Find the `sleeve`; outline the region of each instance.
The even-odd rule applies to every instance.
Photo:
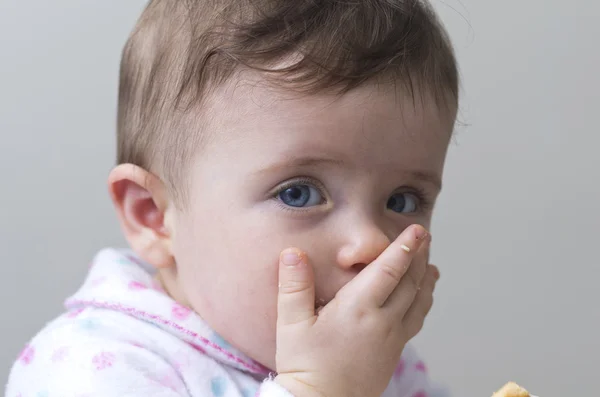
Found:
[[[424,363],[419,357],[415,349],[411,344],[407,344],[390,383],[382,397],[451,397],[450,391],[432,381],[427,373],[427,369]]]
[[[255,397],[294,397],[288,390],[271,379],[266,379],[261,385],[257,392]]]
[[[138,397],[189,397],[186,387],[178,372],[160,357],[145,349],[117,341],[100,340],[90,337],[67,343],[59,339],[59,343],[49,338],[35,340],[25,348],[11,370],[5,396],[10,397],[115,397],[119,396]]]
[[[418,356],[415,349],[412,345],[408,344],[405,348],[398,366],[388,387],[381,397],[452,397],[448,390],[432,382],[427,373],[426,366]],[[271,379],[264,381],[254,397],[294,397],[291,393]]]

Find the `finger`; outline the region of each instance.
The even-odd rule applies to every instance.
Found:
[[[437,280],[436,275],[437,269],[434,265],[429,265],[423,281],[422,287],[418,292],[411,307],[408,310],[403,320],[403,326],[410,338],[414,337],[422,328],[426,317],[432,308],[433,302],[433,293]]]
[[[430,238],[424,241],[412,262],[412,263],[406,274],[405,279],[407,280],[402,280],[400,284],[394,292],[400,289],[402,284],[409,284],[413,286],[415,290],[419,290],[420,288],[427,270],[427,264],[429,263],[430,247]]]
[[[283,251],[280,256],[279,271],[278,314],[277,321],[278,325],[288,325],[295,324],[312,319],[316,316],[314,307],[315,297],[314,276],[312,268],[307,262],[306,255],[298,249],[291,248]]]
[[[438,267],[432,264],[428,265],[431,266],[434,279],[435,279],[434,287],[434,291],[435,291],[435,287],[441,276],[440,272]]]
[[[427,231],[421,225],[413,225],[405,230],[377,259],[370,264],[361,272],[347,285],[350,292],[349,296],[355,296],[360,300],[362,304],[369,306],[381,307],[395,289],[406,273],[411,265],[413,259],[419,250],[420,247],[428,237]]]
[[[402,320],[412,305],[418,292],[422,288],[425,281],[429,257],[428,241],[424,242],[419,251],[413,260],[409,269],[396,288],[387,300],[383,307],[389,307],[392,315]]]

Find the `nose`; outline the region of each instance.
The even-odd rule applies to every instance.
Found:
[[[337,262],[339,267],[348,270],[354,270],[358,272],[372,262],[390,245],[391,241],[382,228],[371,222],[362,222],[362,224],[356,225],[350,230],[347,229],[344,235],[344,241],[339,249],[337,256]]]

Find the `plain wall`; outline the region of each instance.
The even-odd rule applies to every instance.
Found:
[[[468,125],[459,127],[448,160],[444,191],[437,209],[433,230],[435,238],[433,260],[443,271],[434,309],[417,342],[434,376],[451,387],[458,397],[487,397],[507,380],[515,379],[542,397],[597,395],[600,360],[600,265],[598,246],[600,223],[600,130],[598,120],[600,112],[600,3],[590,0],[508,0],[502,1],[462,0],[433,0],[455,43],[463,80],[462,121]],[[13,359],[32,335],[61,310],[62,301],[80,285],[92,255],[103,246],[124,244],[106,192],[105,180],[114,159],[116,97],[120,51],[145,1],[0,0],[0,263],[0,333],[0,385],[4,383]]]

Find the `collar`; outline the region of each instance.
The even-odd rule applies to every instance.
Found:
[[[226,365],[265,378],[271,371],[251,359],[229,344],[211,329],[199,315],[189,308],[179,304],[166,294],[154,277],[155,272],[151,265],[143,261],[131,251],[108,248],[99,252],[92,261],[89,273],[82,287],[64,303],[68,311],[82,311],[89,307],[107,309],[123,313],[160,328],[184,341],[197,350]]]

